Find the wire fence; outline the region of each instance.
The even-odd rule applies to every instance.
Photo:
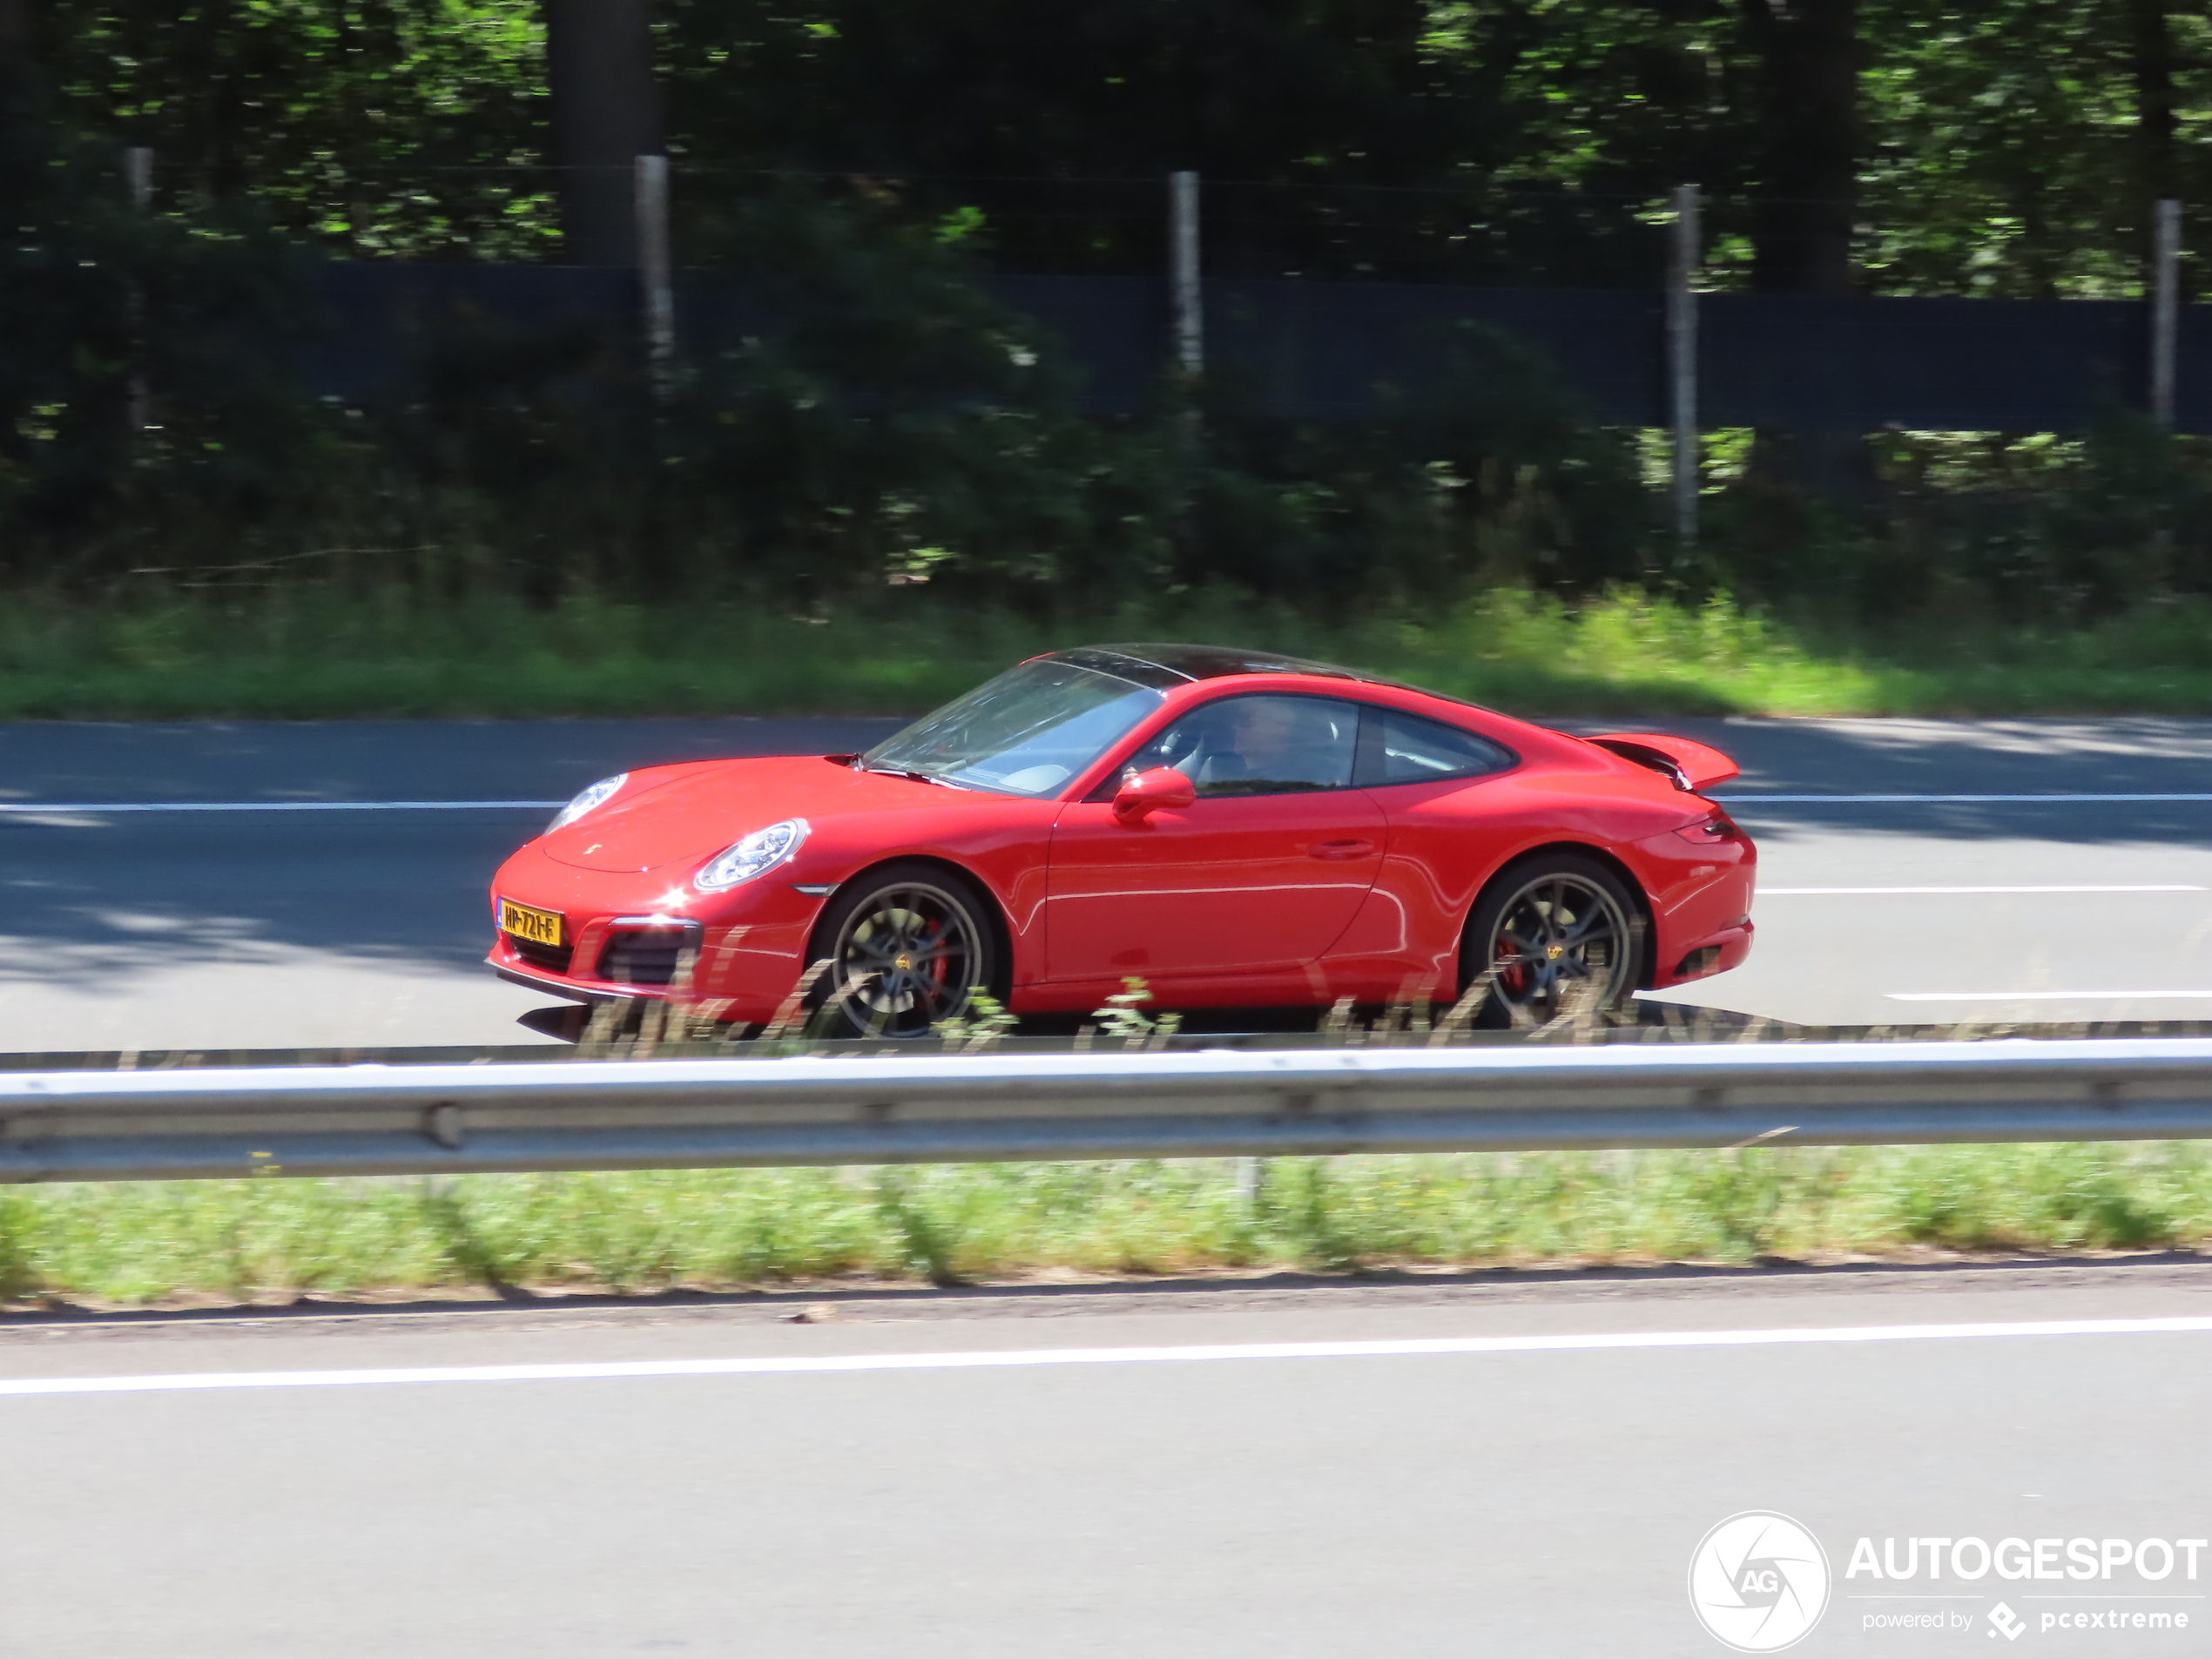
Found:
[[[1208,271],[1224,277],[1622,288],[1656,288],[1666,278],[1668,192],[1632,192],[1473,176],[1399,185],[1332,179],[1205,178],[1204,250]],[[678,154],[670,161],[671,232],[678,263],[711,268],[739,260],[747,205],[794,193],[899,219],[959,249],[995,274],[1134,275],[1157,272],[1167,255],[1168,184],[1166,175],[1042,175],[729,167],[697,164]],[[1751,288],[1761,237],[1810,230],[1845,242],[1858,288],[1865,293],[2132,300],[2147,293],[2150,226],[2118,228],[2114,246],[2077,248],[2066,259],[2023,256],[2018,227],[1993,208],[1985,224],[1919,225],[1882,190],[1854,200],[1705,192],[1702,286],[1715,292]],[[288,232],[339,258],[563,263],[562,196],[583,173],[629,174],[629,167],[582,168],[532,163],[351,165],[330,159],[258,181],[253,195]],[[151,200],[155,212],[185,206],[198,187],[196,174],[157,159]],[[2178,261],[2182,292],[2195,293],[2197,257],[2184,245]]]

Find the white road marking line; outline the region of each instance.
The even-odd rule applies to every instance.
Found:
[[[2164,989],[2115,991],[2086,990],[2077,991],[2037,990],[1944,993],[1939,992],[1885,994],[1887,999],[1912,1002],[1960,1001],[2001,1002],[2020,1001],[2053,1001],[2162,1000],[2212,1000],[2212,989]]]
[[[0,1380],[0,1398],[275,1388],[374,1386],[408,1384],[621,1379],[1219,1362],[1227,1361],[1748,1347],[2020,1338],[2212,1332],[2212,1315],[2137,1318],[1519,1336],[876,1354],[783,1358],[766,1357],[289,1372],[187,1373]]]
[[[540,811],[557,810],[567,803],[560,801],[513,800],[435,801],[295,801],[89,803],[0,802],[0,814],[25,815],[105,814],[138,813],[226,813],[520,810]]]
[[[2025,793],[1984,793],[1752,794],[1710,795],[1706,798],[1723,805],[1739,807],[1764,804],[1993,804],[2047,803],[2212,803],[2212,793],[2144,792],[2028,792]]]
[[[2035,894],[2162,893],[2204,892],[2203,886],[2192,884],[2141,884],[2130,885],[1896,886],[1892,887],[1757,887],[1756,896]]]

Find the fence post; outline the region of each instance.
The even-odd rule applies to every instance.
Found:
[[[640,154],[635,159],[637,260],[643,307],[642,322],[651,375],[658,395],[665,396],[670,390],[675,349],[675,320],[669,214],[669,160],[664,154]]]
[[[2175,421],[2179,293],[2178,264],[2181,242],[2181,203],[2175,199],[2161,199],[2155,206],[2150,374],[2150,403],[2153,418],[2160,426],[2171,429]]]
[[[142,215],[152,212],[154,152],[151,147],[133,145],[124,151],[124,174],[132,210]],[[127,419],[132,433],[144,434],[152,425],[150,388],[142,366],[135,368],[129,380]],[[144,298],[135,288],[128,294],[132,352],[143,361],[145,332]]]
[[[1177,363],[1186,376],[1195,380],[1204,368],[1204,328],[1199,242],[1199,175],[1194,171],[1176,171],[1170,175],[1170,283],[1172,322]]]
[[[1676,186],[1671,192],[1674,221],[1665,312],[1671,461],[1671,502],[1675,535],[1684,545],[1696,542],[1698,528],[1697,320],[1692,280],[1700,262],[1699,186],[1693,184]]]

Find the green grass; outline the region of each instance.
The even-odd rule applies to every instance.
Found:
[[[1710,1262],[2202,1247],[2212,1241],[2212,1152],[2195,1143],[1272,1159],[1256,1207],[1239,1199],[1227,1163],[1187,1162],[466,1177],[448,1183],[280,1179],[0,1189],[0,1303],[47,1298],[130,1305],[196,1299],[449,1292],[485,1285],[634,1292],[681,1286],[720,1290],[835,1281],[1005,1280],[1049,1271],[1138,1276],[1239,1270]]]
[[[1690,608],[1628,590],[1575,608],[1514,590],[1495,591],[1428,615],[1337,617],[1220,593],[1184,593],[1046,622],[959,603],[926,589],[888,591],[866,605],[801,617],[788,602],[731,600],[645,606],[579,597],[547,609],[488,594],[431,605],[395,591],[354,593],[300,584],[243,593],[153,593],[101,605],[36,590],[0,596],[0,718],[91,718],[617,716],[742,712],[915,713],[1023,656],[1063,644],[1120,638],[1204,639],[1280,649],[1366,666],[1510,710],[1538,714],[1689,713],[1849,714],[2212,711],[2212,610],[2178,604],[2069,632],[2005,631],[1967,617],[1869,641],[1825,642],[1720,600]]]

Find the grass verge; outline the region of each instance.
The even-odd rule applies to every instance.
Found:
[[[448,1183],[283,1179],[0,1189],[0,1304],[49,1298],[117,1304],[458,1291],[475,1285],[637,1292],[679,1287],[725,1290],[841,1279],[954,1282],[1010,1279],[1055,1271],[1123,1276],[1239,1270],[1817,1260],[1951,1251],[2027,1252],[2204,1245],[2212,1242],[2212,1150],[2179,1143],[1271,1159],[1257,1204],[1238,1197],[1230,1163],[1210,1161],[464,1177]]]
[[[1986,714],[2212,711],[2212,609],[2179,604],[2063,633],[2006,631],[1970,617],[1868,641],[1824,641],[1717,600],[1692,608],[1629,590],[1578,606],[1505,589],[1429,614],[1336,618],[1222,592],[1171,595],[1050,621],[961,603],[925,589],[889,591],[868,605],[801,617],[787,604],[733,600],[638,606],[579,597],[547,608],[489,593],[429,604],[398,590],[360,593],[302,584],[239,593],[151,593],[102,604],[37,591],[0,595],[0,718],[389,718],[918,712],[973,685],[981,675],[1043,649],[1116,638],[1211,639],[1347,662],[1518,711],[1541,713]]]

